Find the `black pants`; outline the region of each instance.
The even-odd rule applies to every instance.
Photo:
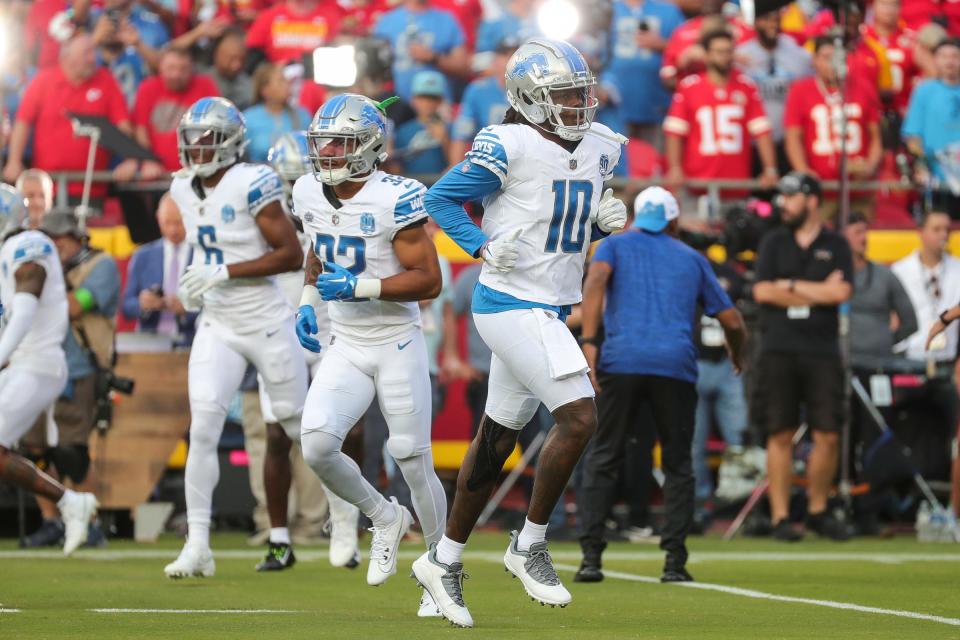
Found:
[[[627,439],[644,404],[648,405],[662,449],[662,465],[666,480],[664,488],[666,519],[662,529],[660,547],[668,553],[668,562],[682,566],[688,557],[685,542],[694,514],[694,478],[691,455],[697,399],[696,386],[692,383],[666,377],[646,375],[605,374],[601,371],[599,379],[602,391],[597,400],[599,424],[589,456],[585,461],[583,488],[578,502],[583,513],[582,537],[601,541],[604,536],[604,521],[614,501]]]

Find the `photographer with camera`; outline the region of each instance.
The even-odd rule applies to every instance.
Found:
[[[793,171],[779,182],[782,226],[768,233],[761,242],[755,266],[754,298],[760,305],[761,334],[757,373],[762,402],[758,402],[758,418],[767,431],[768,494],[775,540],[796,541],[803,537],[789,523],[789,508],[793,471],[793,437],[801,422],[801,406],[805,411],[805,419],[813,434],[813,448],[807,461],[808,501],[807,528],[838,541],[850,538],[845,525],[827,513],[827,498],[837,470],[840,429],[843,423],[845,378],[839,343],[839,308],[852,294],[853,267],[850,248],[844,238],[823,226],[820,216],[822,189],[817,178]]]
[[[68,381],[64,392],[55,404],[53,417],[56,424],[56,438],[47,428],[47,416],[42,416],[24,442],[29,448],[41,450],[48,473],[58,475],[66,486],[80,486],[86,481],[90,465],[88,442],[94,426],[109,419],[107,413],[111,387],[125,392],[133,382],[114,378],[109,371],[114,359],[115,316],[120,296],[120,275],[114,259],[104,252],[90,248],[72,210],[55,208],[42,219],[40,230],[51,238],[58,251],[66,279],[70,327],[63,344],[67,362]],[[40,529],[25,541],[25,546],[43,546],[57,544],[64,531],[55,503],[37,497],[44,521]],[[90,546],[103,541],[102,533],[91,531]]]

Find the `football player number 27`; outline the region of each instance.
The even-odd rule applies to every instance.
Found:
[[[741,122],[744,116],[744,109],[742,105],[728,104],[714,107],[706,106],[700,108],[696,111],[695,115],[700,131],[700,144],[699,151],[701,155],[706,156],[739,154],[743,149],[743,129]]]
[[[547,253],[557,253],[558,247],[565,253],[579,253],[583,248],[586,236],[585,227],[589,218],[593,191],[593,183],[585,180],[558,180],[553,182],[552,190],[555,198],[553,214],[544,250]]]
[[[224,260],[222,251],[212,245],[217,241],[216,232],[216,228],[212,226],[200,226],[198,229],[198,242],[205,254],[205,264],[223,264]]]
[[[354,264],[347,268],[353,275],[360,275],[365,269],[365,241],[362,237],[352,236],[340,236],[338,241],[334,236],[326,234],[317,234],[314,246],[314,254],[328,262],[335,263],[335,255],[344,256],[353,253]]]

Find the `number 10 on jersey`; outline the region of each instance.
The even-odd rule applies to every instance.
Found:
[[[579,253],[583,248],[586,236],[586,224],[589,219],[593,192],[593,183],[585,180],[558,180],[553,182],[552,189],[554,196],[554,209],[544,250],[547,253],[556,253],[559,247],[565,253]]]

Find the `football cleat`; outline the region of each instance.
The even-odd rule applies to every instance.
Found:
[[[554,567],[545,541],[533,544],[528,551],[521,551],[517,549],[518,532],[512,531],[510,544],[504,556],[505,570],[520,579],[528,596],[544,605],[566,607],[572,600],[571,595],[561,583]]]
[[[329,561],[332,566],[339,567],[356,568],[360,562],[358,527],[359,508],[328,491],[328,500],[330,508],[329,522],[330,532]]]
[[[472,617],[464,602],[462,592],[464,579],[468,577],[464,571],[462,563],[443,564],[436,558],[436,543],[432,543],[427,551],[413,563],[413,577],[424,590],[424,596],[429,594],[442,617],[455,626],[464,627],[473,627]],[[425,601],[421,599],[421,609]]]
[[[396,573],[397,555],[400,542],[411,526],[413,519],[407,508],[398,504],[396,498],[390,498],[398,514],[395,521],[383,527],[371,527],[370,530],[373,535],[371,544],[370,559],[367,575],[367,583],[372,586],[378,586],[386,582],[388,578]]]
[[[256,565],[256,571],[260,572],[269,571],[279,571],[294,567],[296,560],[292,546],[288,544],[284,544],[270,543],[267,554],[264,560]]]
[[[417,616],[423,618],[434,617],[443,617],[433,598],[427,590],[424,590],[421,597]]]
[[[215,564],[211,550],[207,547],[201,547],[197,545],[192,545],[188,542],[183,548],[177,559],[165,567],[164,571],[168,578],[175,579],[190,577],[212,577],[215,572]]]
[[[61,508],[61,514],[64,524],[64,554],[68,556],[87,540],[90,522],[96,513],[98,505],[95,495],[88,493],[78,493],[75,500],[72,500]]]

